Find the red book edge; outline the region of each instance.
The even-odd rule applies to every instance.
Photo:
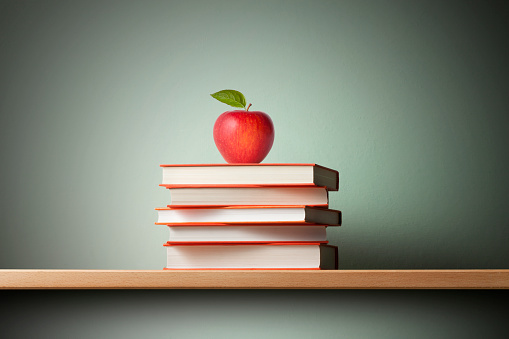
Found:
[[[226,245],[230,246],[247,245],[269,245],[273,246],[275,245],[279,246],[294,245],[324,245],[328,244],[328,241],[318,241],[310,242],[294,241],[278,242],[256,241],[240,241],[224,242],[216,241],[206,242],[202,241],[198,242],[177,242],[167,241],[163,246],[169,247],[170,246],[205,246],[203,245],[211,246],[215,246]]]
[[[270,223],[260,224],[259,223],[253,224],[244,224],[246,223],[238,224],[224,224],[216,223],[212,224],[200,225],[195,223],[191,224],[169,224],[163,223],[165,224],[160,224],[170,227],[181,227],[204,226],[224,226],[237,227],[252,226],[263,227],[280,226],[297,227],[306,226],[329,227],[334,227],[337,225],[318,224],[314,223],[288,224],[278,224],[274,223],[274,224]]]
[[[269,222],[232,222],[228,223],[208,222],[200,222],[202,223],[194,222],[170,223],[161,223],[155,222],[154,225],[177,226],[240,226],[244,225],[249,226],[256,226],[254,225],[263,226],[275,225],[282,226],[286,225],[289,226],[311,226],[311,225],[332,227],[341,226],[339,225],[320,224],[314,223],[309,223],[304,221],[300,222],[296,222],[294,221],[290,222],[286,221],[273,221]]]
[[[162,269],[168,271],[175,271],[184,270],[188,271],[188,270],[192,271],[193,270],[323,270],[320,268],[166,268],[166,267]]]
[[[327,189],[327,186],[319,186],[312,183],[281,183],[277,184],[159,184],[159,186],[164,187],[168,189],[191,188],[311,188],[318,188]]]
[[[257,209],[280,208],[298,208],[303,209],[308,208],[325,210],[335,212],[341,212],[341,211],[322,206],[316,205],[231,205],[225,206],[219,205],[215,206],[211,205],[192,205],[193,209]],[[164,210],[185,209],[189,208],[183,208],[179,206],[175,207],[165,207],[158,207],[154,210]]]
[[[173,205],[169,204],[171,205],[166,205],[166,208],[174,210],[177,209],[186,209],[205,208],[224,208],[238,206],[236,205]],[[318,205],[308,205],[308,207],[312,207],[327,208],[330,206],[326,204],[320,204]],[[254,208],[267,208],[267,205],[250,205]],[[279,205],[270,205],[268,206],[278,207],[282,207]]]
[[[218,163],[214,164],[210,163],[208,164],[161,164],[160,167],[204,167],[227,166],[316,166],[321,167],[332,170],[332,169],[313,163]]]
[[[316,226],[335,227],[341,225],[333,225],[312,223],[300,222],[302,223],[292,222],[267,222],[263,223],[257,222],[250,222],[228,223],[210,223],[206,222],[200,223],[157,223],[156,221],[155,225],[161,226],[182,227],[205,226],[212,226],[210,227],[217,226],[261,226],[259,227],[268,226]]]

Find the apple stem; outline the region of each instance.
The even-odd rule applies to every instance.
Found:
[[[252,104],[250,103],[246,109],[246,111],[248,111]]]

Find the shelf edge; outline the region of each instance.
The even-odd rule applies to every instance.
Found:
[[[509,269],[433,270],[348,270],[326,271],[278,270],[112,270],[55,270],[33,269],[0,269],[0,289],[166,289],[509,289]]]

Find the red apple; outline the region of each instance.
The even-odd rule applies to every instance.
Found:
[[[268,154],[273,144],[275,134],[274,130],[274,126],[270,116],[263,112],[259,111],[233,110],[225,112],[219,116],[215,123],[213,131],[213,135],[216,146],[223,157],[228,163],[260,163]]]

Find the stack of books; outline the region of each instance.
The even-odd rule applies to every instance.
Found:
[[[162,187],[167,188],[170,194],[170,204],[162,208],[156,208],[158,215],[157,225],[166,225],[169,229],[169,240],[165,245],[167,252],[167,269],[338,269],[338,247],[328,244],[327,227],[341,225],[342,216],[340,211],[329,209],[329,192],[339,190],[339,172],[314,164],[196,164],[191,165],[161,165],[163,173]]]

